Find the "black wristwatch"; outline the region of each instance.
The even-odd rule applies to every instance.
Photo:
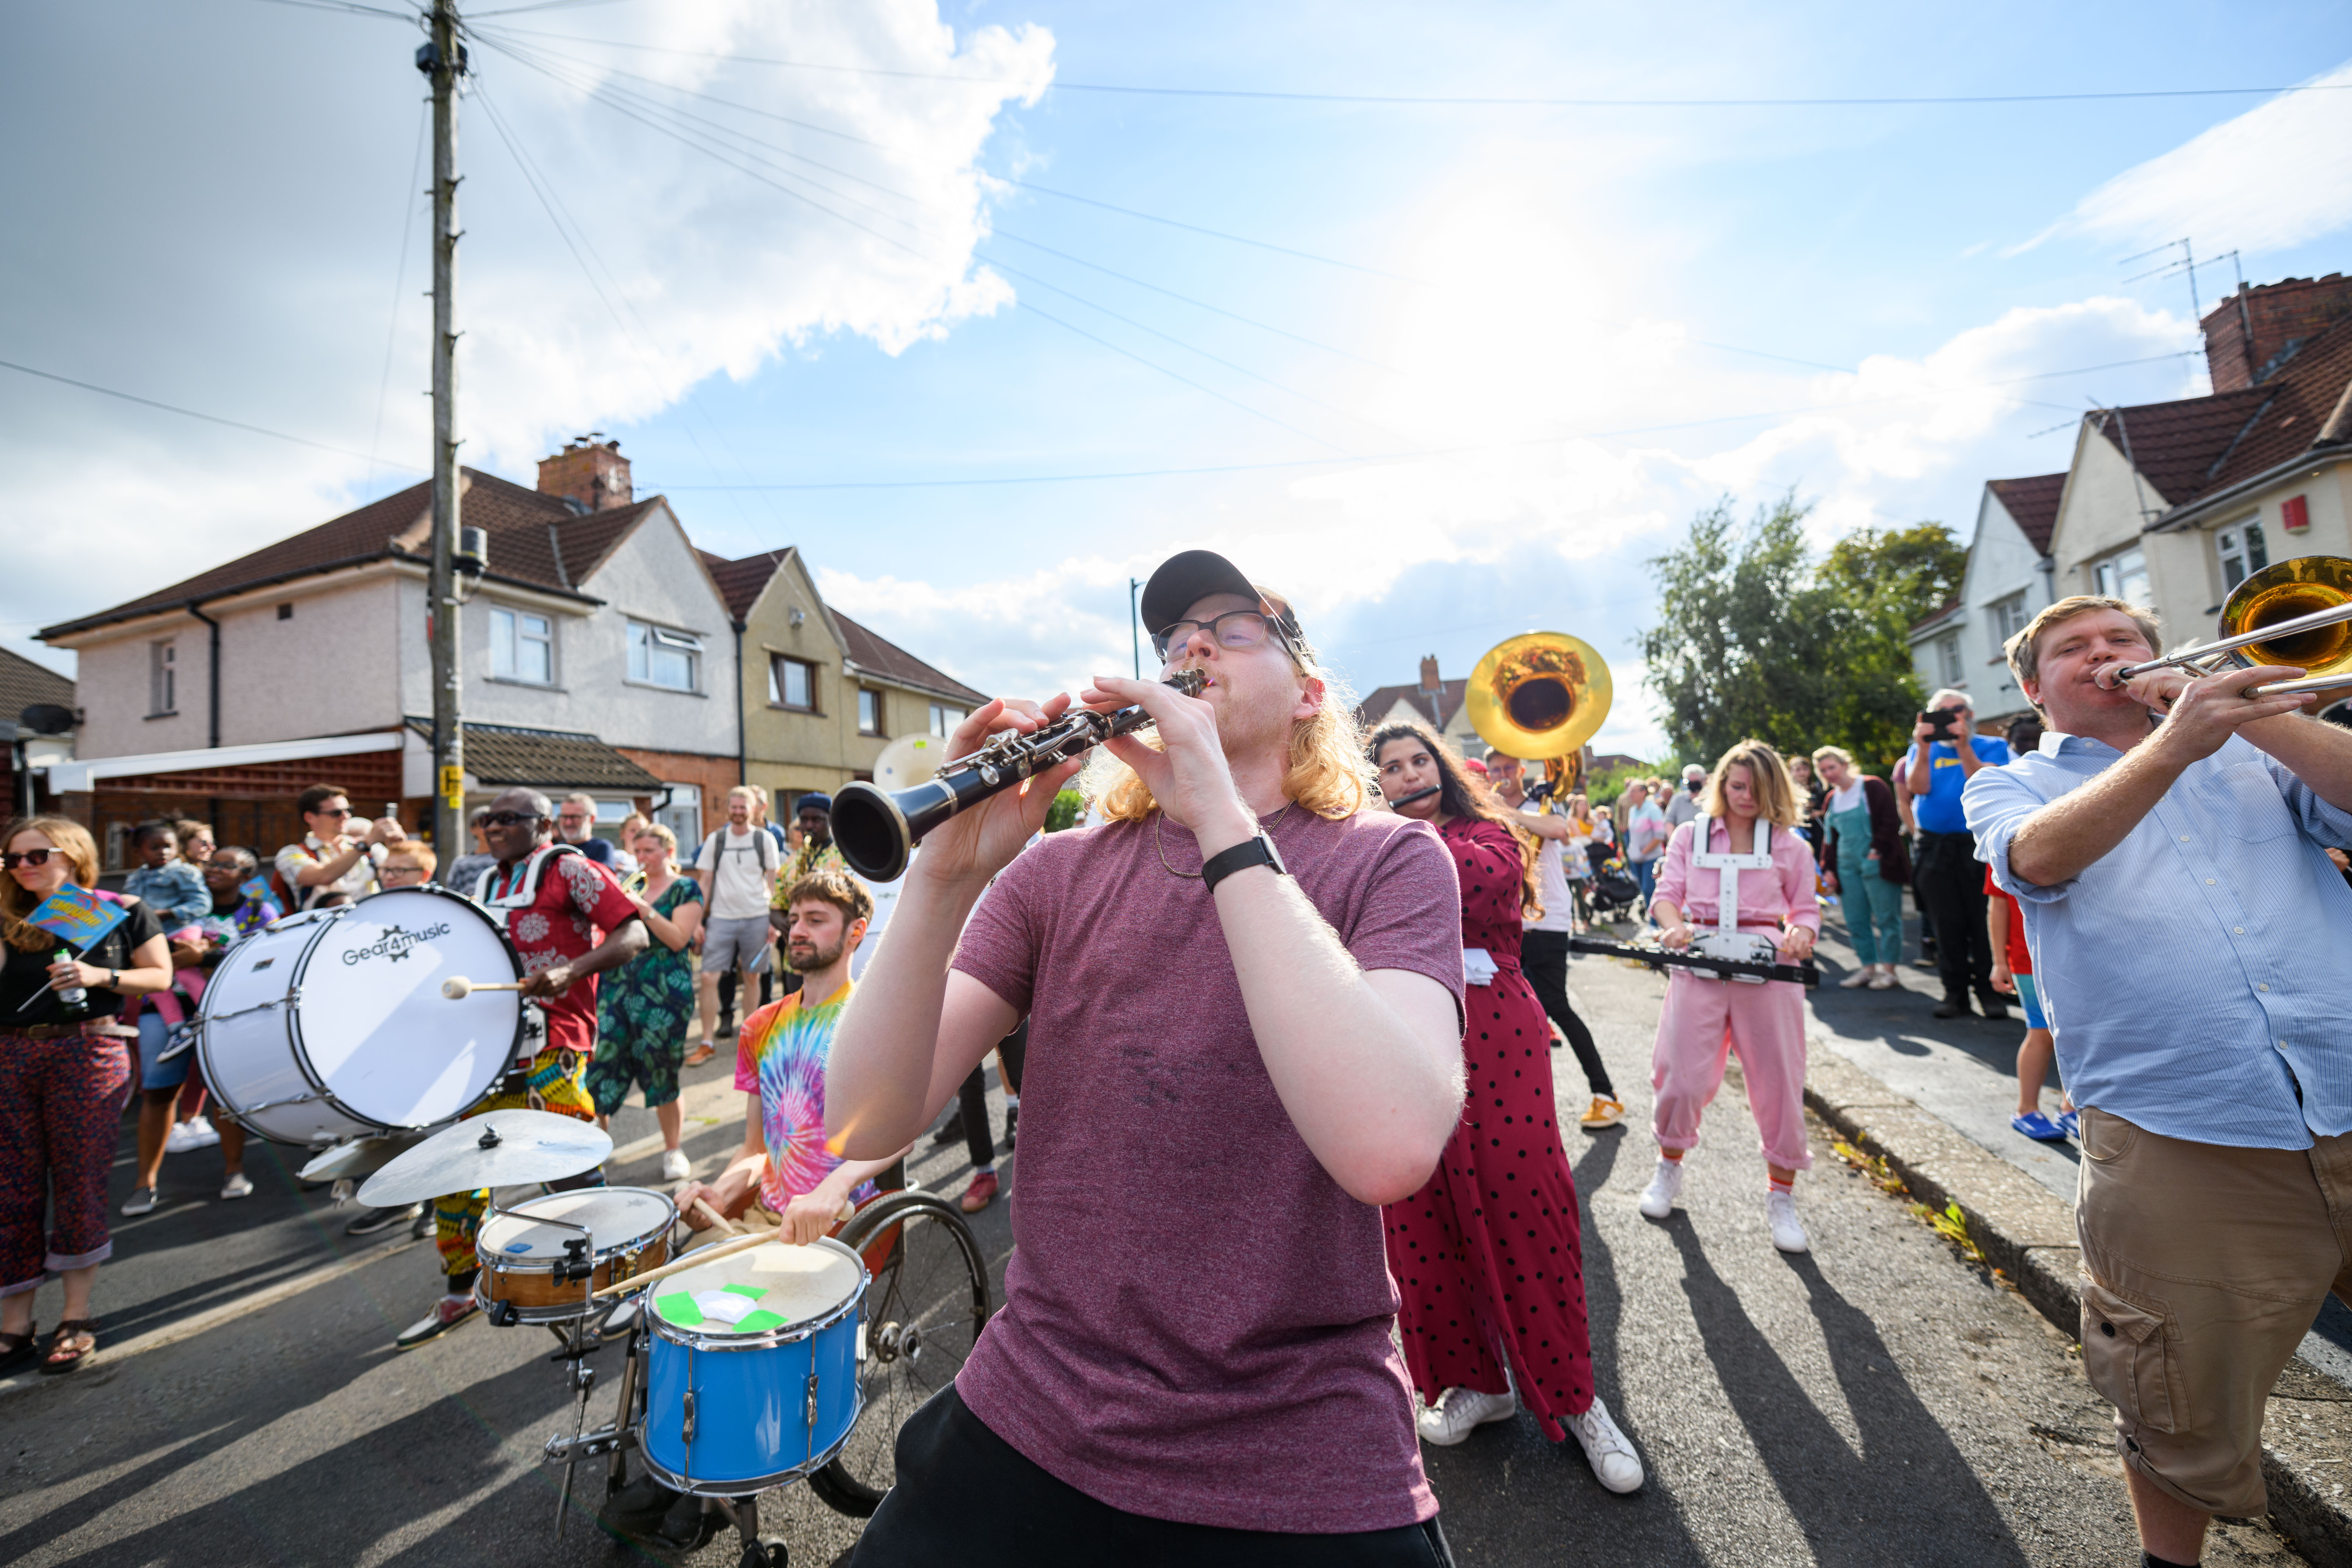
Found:
[[[1265,865],[1281,876],[1289,874],[1270,837],[1262,831],[1255,836],[1209,858],[1203,865],[1202,875],[1206,889],[1213,892],[1220,881],[1237,872],[1256,865]]]

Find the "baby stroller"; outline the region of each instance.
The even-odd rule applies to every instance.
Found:
[[[1600,863],[1591,881],[1589,897],[1594,919],[1612,922],[1638,920],[1642,896],[1639,882],[1627,868],[1622,856],[1612,855],[1606,860]]]

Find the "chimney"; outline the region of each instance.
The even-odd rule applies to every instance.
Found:
[[[1442,689],[1437,656],[1433,654],[1423,657],[1420,666],[1420,690],[1433,695]]]
[[[2221,301],[2201,322],[2213,392],[2230,392],[2260,384],[2279,369],[2308,340],[2352,313],[2352,280],[2338,273],[2317,279],[2291,279],[2243,289]]]
[[[630,505],[634,500],[629,461],[619,455],[617,439],[599,441],[602,432],[592,432],[569,441],[560,453],[539,461],[537,490],[569,500],[583,511],[593,512]]]

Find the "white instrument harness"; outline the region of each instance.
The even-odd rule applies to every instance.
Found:
[[[1769,963],[1778,962],[1777,943],[1761,934],[1738,929],[1738,877],[1741,870],[1769,870],[1772,868],[1771,823],[1760,816],[1756,820],[1754,850],[1748,855],[1708,850],[1717,819],[1703,816],[1694,819],[1694,843],[1688,865],[1695,870],[1714,869],[1719,872],[1717,910],[1713,928],[1695,934],[1691,949],[1712,957]],[[1765,984],[1762,976],[1734,974],[1727,977],[1740,984]],[[1694,977],[1713,980],[1726,978],[1708,971],[1690,970]]]

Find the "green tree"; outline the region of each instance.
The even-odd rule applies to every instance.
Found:
[[[1919,700],[1906,634],[1910,624],[1949,596],[1966,556],[1937,523],[1883,532],[1865,530],[1839,542],[1825,559],[1816,560],[1805,542],[1803,524],[1810,509],[1790,493],[1764,507],[1742,528],[1726,500],[1697,517],[1684,545],[1654,561],[1661,588],[1658,623],[1638,637],[1652,689],[1663,701],[1668,734],[1678,752],[1709,762],[1743,737],[1759,736],[1787,753],[1834,743],[1851,750],[1866,768],[1884,769],[1899,755]]]

